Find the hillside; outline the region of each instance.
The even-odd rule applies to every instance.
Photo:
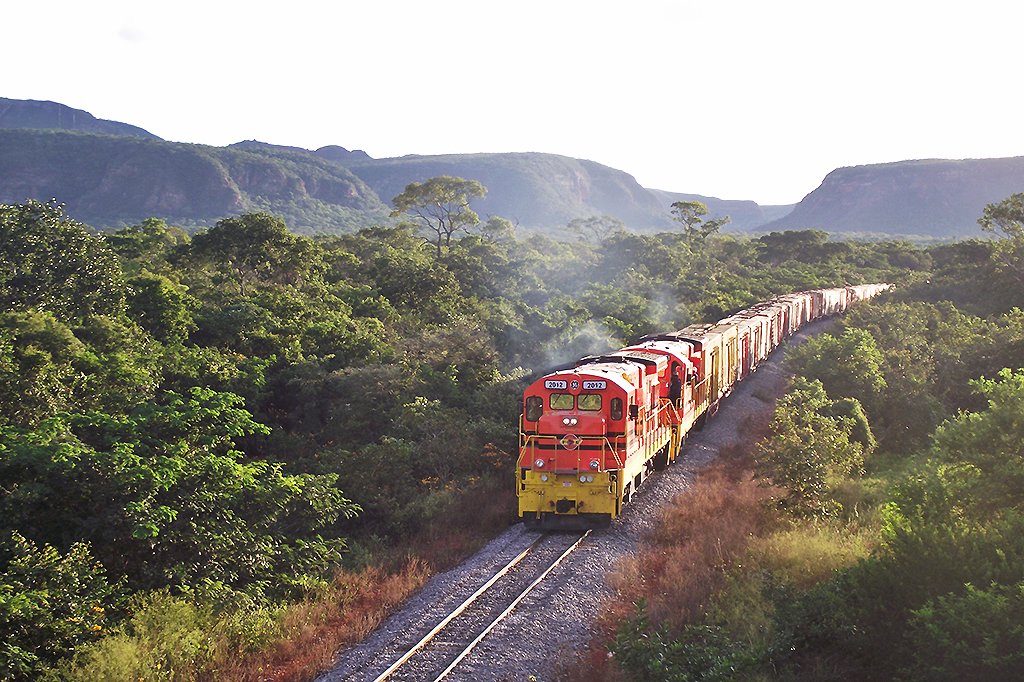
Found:
[[[672,204],[679,201],[700,201],[708,207],[709,217],[730,216],[730,222],[722,229],[726,232],[738,232],[758,230],[762,226],[769,222],[785,215],[793,209],[793,205],[763,206],[748,200],[725,200],[713,197],[651,189],[650,191],[661,203],[664,211],[670,212]]]
[[[494,153],[427,156],[409,156],[379,160],[351,157],[343,162],[372,187],[385,202],[402,192],[409,183],[440,175],[450,175],[478,180],[488,189],[487,197],[472,204],[481,216],[500,215],[528,228],[554,229],[565,226],[572,218],[608,215],[618,218],[634,229],[668,229],[672,221],[656,197],[627,173],[590,161],[543,153]]]
[[[60,129],[99,134],[122,135],[152,139],[161,139],[155,135],[139,127],[121,122],[98,119],[88,112],[50,101],[0,99],[0,128],[9,129]]]
[[[303,232],[348,230],[372,224],[386,215],[386,207],[365,183],[345,168],[302,151],[240,147],[219,148],[126,136],[105,136],[48,130],[0,129],[0,202],[15,203],[31,198],[46,200],[56,197],[76,218],[100,228],[136,223],[147,217],[158,217],[183,226],[210,225],[223,217],[248,211],[267,210],[283,217],[294,230]]]
[[[261,208],[281,216],[297,232],[348,231],[385,220],[391,200],[410,183],[445,173],[477,180],[489,188],[487,197],[473,204],[482,217],[498,215],[511,219],[524,229],[559,230],[574,218],[609,215],[638,230],[661,230],[673,227],[666,204],[656,193],[642,188],[630,174],[592,161],[541,153],[508,153],[425,156],[373,159],[364,152],[331,145],[313,151],[249,140],[222,148],[164,141],[136,126],[97,119],[89,113],[56,103],[0,99],[0,202],[58,199],[74,216],[99,228],[119,226],[153,216],[184,226],[208,226],[225,216]]]
[[[544,153],[479,153],[373,159],[363,151],[331,145],[313,151],[249,140],[223,148],[165,141],[136,126],[94,118],[90,113],[52,102],[0,99],[0,202],[58,199],[76,217],[99,228],[116,227],[154,216],[185,227],[209,227],[222,217],[259,209],[281,216],[296,232],[345,232],[386,221],[392,199],[410,183],[443,174],[478,180],[489,190],[486,197],[472,204],[481,217],[505,216],[523,229],[557,233],[573,219],[608,215],[639,231],[673,230],[670,209],[672,202],[698,200],[708,205],[710,216],[730,216],[725,232],[764,232],[813,228],[849,236],[898,235],[932,238],[978,237],[976,221],[984,206],[1024,189],[1024,158],[908,161],[836,169],[796,206],[775,206],[641,187],[631,174],[591,161]]]
[[[1024,191],[1024,156],[998,159],[949,160],[919,160],[841,168],[829,173],[820,186],[798,203],[791,213],[761,227],[760,231],[815,228],[834,233],[859,234],[891,234],[948,238],[966,238],[980,236],[977,220],[986,204],[999,201],[1013,193]]]

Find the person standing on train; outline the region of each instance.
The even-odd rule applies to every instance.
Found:
[[[668,397],[673,406],[674,407],[679,408],[682,395],[682,379],[680,375],[680,369],[678,365],[673,368],[673,370],[669,385]]]

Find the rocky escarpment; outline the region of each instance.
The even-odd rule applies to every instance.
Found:
[[[151,139],[161,139],[140,127],[124,123],[97,118],[88,112],[50,101],[0,99],[0,128],[15,129],[54,129],[71,130],[98,134],[121,135]]]
[[[1014,193],[1024,191],[1024,156],[998,159],[956,160],[923,160],[840,168],[829,174],[818,188],[805,197],[789,215],[763,226],[761,230],[775,230],[815,228],[835,233],[904,235],[966,238],[981,236],[976,222],[986,204],[999,201]]]
[[[387,159],[347,160],[346,165],[369,184],[381,198],[387,201],[402,192],[410,182],[421,182],[433,176],[449,175],[477,180],[489,189],[486,198],[473,202],[473,207],[481,216],[500,215],[528,228],[562,228],[573,218],[607,215],[617,218],[635,229],[665,229],[672,225],[670,218],[656,197],[641,186],[627,173],[590,161],[543,153],[503,153],[426,156],[410,156]]]
[[[345,168],[305,153],[270,152],[259,149],[209,147],[127,137],[111,137],[66,132],[12,129],[0,130],[0,201],[9,203],[54,198],[65,204],[71,215],[97,227],[114,227],[156,216],[183,225],[208,225],[223,217],[253,210],[270,210],[284,218],[297,231],[345,230],[370,224],[386,214],[386,207],[365,183]]]
[[[1024,158],[908,161],[837,169],[794,208],[642,188],[630,174],[595,162],[544,153],[461,154],[373,159],[362,151],[329,145],[315,151],[251,141],[220,147],[165,142],[136,126],[98,119],[86,112],[55,103],[0,99],[0,202],[58,199],[77,218],[98,227],[116,227],[154,216],[182,226],[208,226],[225,216],[262,209],[282,217],[292,229],[302,232],[342,232],[386,222],[391,202],[409,183],[444,174],[480,181],[489,192],[472,206],[484,218],[502,215],[524,228],[562,235],[572,219],[608,216],[635,230],[677,230],[669,209],[674,201],[703,201],[712,217],[731,216],[723,231],[763,232],[804,229],[865,236],[881,234],[947,238],[980,236],[976,223],[985,205],[1024,190]]]
[[[723,232],[732,232],[758,230],[762,226],[769,222],[787,214],[793,209],[793,205],[764,206],[749,200],[726,200],[701,195],[672,192],[652,189],[651,193],[658,198],[666,212],[671,212],[671,205],[676,202],[698,201],[705,204],[708,210],[708,217],[713,218],[727,216],[731,219],[723,228]]]

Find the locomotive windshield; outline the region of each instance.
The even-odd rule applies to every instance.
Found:
[[[599,394],[580,394],[577,402],[579,410],[590,411],[599,411],[602,406],[602,396]]]
[[[569,410],[573,409],[574,403],[573,395],[566,393],[551,393],[549,400],[549,405],[552,410]]]

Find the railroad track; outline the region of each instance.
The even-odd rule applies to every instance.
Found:
[[[376,678],[376,682],[406,680],[440,682],[469,656],[479,643],[500,623],[568,556],[578,548],[591,531],[580,534],[543,533],[528,547],[498,570],[467,599],[439,622]]]

